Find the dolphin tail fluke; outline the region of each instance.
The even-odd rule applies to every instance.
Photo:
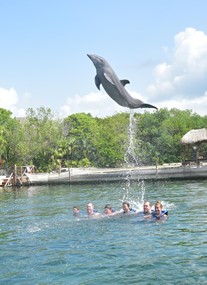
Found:
[[[144,103],[140,105],[139,108],[153,108],[158,110],[158,108],[154,106],[149,104]]]

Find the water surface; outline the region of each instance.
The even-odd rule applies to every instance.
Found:
[[[207,214],[206,210],[207,198],[207,181],[167,181],[169,182],[143,183],[135,182],[130,185],[122,183],[87,185],[40,186],[20,189],[15,191],[10,189],[0,191],[0,284],[69,284],[73,285],[120,284],[207,284]],[[79,205],[85,214],[86,204],[91,201],[95,204],[97,210],[102,212],[105,204],[110,203],[117,209],[121,209],[121,203],[123,199],[129,200],[135,206],[140,207],[144,199],[150,200],[153,204],[156,200],[162,200],[165,206],[169,211],[169,219],[164,223],[146,222],[140,221],[133,217],[94,219],[77,219],[72,216],[72,206]]]

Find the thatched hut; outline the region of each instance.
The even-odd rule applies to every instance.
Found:
[[[194,149],[196,156],[195,154],[195,159],[198,164],[200,160],[204,158],[203,157],[199,155],[199,148],[200,144],[205,143],[207,142],[207,128],[203,128],[201,129],[194,129],[190,131],[183,136],[181,140],[181,142],[184,146],[184,161],[186,161],[186,156],[187,154],[187,159],[188,161],[192,160],[191,158],[191,154],[192,148]]]

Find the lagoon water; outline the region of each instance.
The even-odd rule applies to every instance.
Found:
[[[0,191],[0,284],[69,284],[73,285],[130,284],[192,284],[207,284],[207,181],[192,181],[143,182],[102,184],[43,186],[36,186],[14,190],[8,189]],[[164,223],[142,221],[133,216],[127,217],[92,219],[82,218],[78,219],[72,216],[72,208],[75,204],[80,206],[83,214],[89,201],[94,202],[97,210],[102,212],[105,204],[110,203],[117,209],[121,209],[122,200],[128,200],[139,209],[144,199],[152,201],[161,200],[169,211],[169,219]]]

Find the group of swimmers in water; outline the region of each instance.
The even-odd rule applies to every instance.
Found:
[[[85,215],[89,218],[96,218],[113,216],[124,215],[130,215],[132,214],[141,217],[145,218],[143,219],[154,220],[165,221],[168,217],[168,211],[164,210],[163,207],[162,203],[159,201],[156,202],[154,206],[153,207],[149,201],[145,201],[143,205],[143,210],[139,211],[133,208],[131,208],[129,203],[127,202],[123,202],[122,204],[122,208],[120,211],[116,211],[109,203],[105,205],[103,213],[101,213],[97,212],[94,208],[94,206],[91,202],[87,204],[86,213]],[[73,215],[77,217],[81,215],[81,212],[79,207],[74,205],[73,210]]]

